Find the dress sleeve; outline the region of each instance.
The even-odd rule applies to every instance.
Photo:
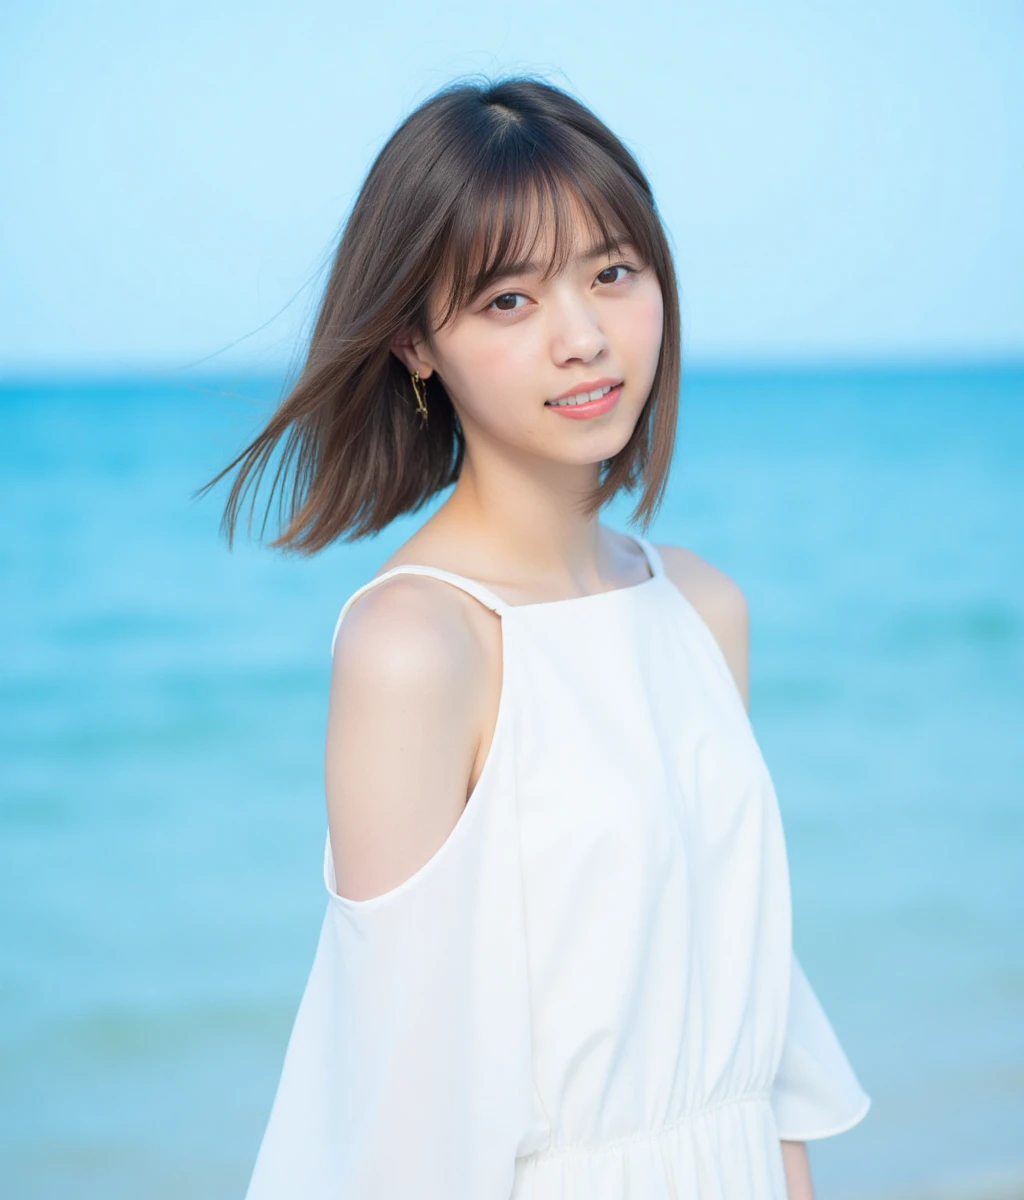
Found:
[[[323,857],[328,904],[312,968],[295,1021],[269,1119],[245,1200],[501,1200],[512,1193],[517,1152],[527,1153],[546,1133],[535,1126],[526,945],[518,830],[513,797],[505,787],[473,794],[447,840],[427,863],[396,888],[370,900],[354,901],[338,895],[329,836]]]
[[[785,1039],[779,1067],[773,1084],[772,1103],[781,1140],[804,1141],[831,1136],[848,1130],[866,1115],[872,1101],[861,1086],[817,997],[805,975],[795,953],[791,957],[791,985]]]

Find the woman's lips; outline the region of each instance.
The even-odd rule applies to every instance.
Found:
[[[574,405],[555,405],[549,403],[545,405],[554,413],[572,419],[585,419],[602,415],[613,408],[621,395],[623,384],[620,383],[599,399],[588,401]]]

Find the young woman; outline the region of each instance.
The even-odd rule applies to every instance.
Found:
[[[287,526],[274,544],[312,553],[338,538],[368,536],[454,484],[443,504],[343,606],[334,633],[326,757],[325,922],[248,1192],[248,1200],[670,1200],[805,1200],[813,1195],[804,1142],[853,1127],[870,1104],[792,951],[787,859],[776,796],[747,716],[747,608],[736,584],[691,551],[612,531],[597,516],[619,490],[640,493],[633,519],[647,526],[664,490],[677,418],[680,331],[674,268],[647,180],[625,146],[583,105],[540,81],[446,88],[406,119],[372,165],[341,239],[302,375],[264,431],[239,457],[225,519],[231,541],[242,491],[281,443],[296,473]]]

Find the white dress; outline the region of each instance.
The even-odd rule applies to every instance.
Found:
[[[493,741],[483,771],[452,833],[426,864],[392,891],[356,901],[337,894],[329,835],[322,863],[328,903],[316,954],[290,1039],[246,1200],[787,1200],[779,1139],[808,1140],[840,1133],[860,1121],[871,1105],[792,950],[788,866],[777,798],[737,687],[714,635],[668,576],[652,542],[637,537],[653,574],[638,585],[577,598],[512,606],[474,580],[423,565],[396,566],[352,593],[337,622],[362,592],[401,571],[433,576],[468,592],[501,616],[504,677]]]

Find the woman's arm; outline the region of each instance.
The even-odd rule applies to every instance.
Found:
[[[815,1200],[806,1143],[783,1140],[781,1144],[787,1186],[788,1200]]]
[[[695,607],[719,643],[745,703],[749,710],[749,612],[745,597],[738,584],[722,571],[690,551],[680,547],[660,546],[668,575]],[[789,1200],[815,1200],[806,1142],[782,1141],[781,1146]]]
[[[535,1109],[525,904],[515,790],[498,786],[468,812],[466,795],[482,745],[477,720],[493,699],[501,629],[491,611],[451,585],[427,578],[398,575],[372,588],[352,605],[335,639],[325,765],[330,842],[324,846],[323,876],[328,898],[316,954],[289,1040],[280,1081],[245,1200],[335,1200],[339,1197],[472,1199],[512,1195],[518,1156],[546,1143],[550,1136]],[[506,740],[494,752],[509,753]]]
[[[480,709],[484,661],[467,612],[471,604],[490,617],[476,602],[444,583],[401,575],[376,586],[354,603],[340,629],[334,652],[326,740],[325,777],[328,817],[339,893],[361,901],[398,886],[425,863],[449,836],[465,807],[468,781],[480,735],[476,723]]]

